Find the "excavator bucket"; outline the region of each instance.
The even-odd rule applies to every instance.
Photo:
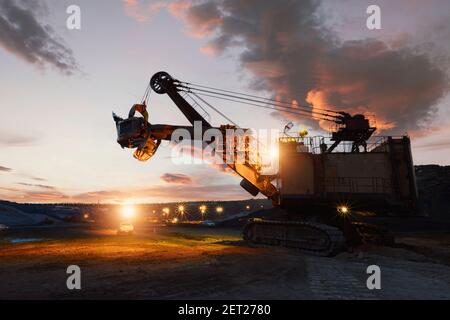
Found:
[[[144,146],[145,147],[138,147],[134,153],[133,155],[137,160],[142,161],[148,161],[155,153],[158,147],[158,145],[157,141],[156,141],[151,138],[149,138]]]

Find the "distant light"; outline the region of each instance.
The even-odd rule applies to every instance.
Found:
[[[89,214],[85,213],[87,214],[84,214],[84,219],[88,219],[89,218]]]
[[[162,209],[163,213],[163,215],[167,216],[168,214],[169,216],[170,210],[168,207],[166,207]]]
[[[248,210],[250,210],[251,206],[250,208],[250,205],[246,205],[245,209],[246,208]]]
[[[350,211],[349,207],[345,206],[346,205],[342,205],[337,207],[337,210],[340,215],[344,216],[348,215]]]
[[[178,224],[178,217],[177,219],[176,217],[172,219],[172,223],[176,224],[177,222]]]
[[[127,205],[122,207],[122,214],[123,218],[127,219],[131,219],[132,218],[136,215],[136,211],[134,206],[130,205]]]
[[[221,212],[222,214],[224,210],[223,207],[217,207],[216,210],[216,212],[220,214]]]
[[[178,211],[181,213],[183,213],[185,209],[186,208],[182,205],[178,206]]]
[[[201,205],[199,208],[199,212],[200,210],[201,214],[205,214],[207,210],[207,209],[206,205]]]

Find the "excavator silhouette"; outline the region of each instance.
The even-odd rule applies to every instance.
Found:
[[[243,231],[244,239],[250,242],[294,247],[316,255],[327,256],[335,254],[347,246],[372,241],[380,242],[390,238],[384,229],[358,220],[355,212],[369,212],[373,214],[402,214],[409,215],[416,212],[417,195],[409,137],[378,137],[375,142],[368,143],[376,129],[364,115],[352,115],[345,112],[321,109],[225,90],[180,81],[173,78],[166,72],[157,72],[151,79],[142,103],[134,105],[126,119],[122,119],[113,113],[118,135],[117,142],[124,148],[135,149],[134,157],[142,161],[150,159],[156,152],[162,140],[172,140],[174,132],[181,130],[190,134],[191,139],[204,139],[195,134],[196,130],[206,131],[212,129],[221,133],[222,138],[213,137],[206,142],[215,145],[215,149],[229,168],[242,177],[241,186],[254,197],[260,193],[273,201],[274,207],[269,215],[270,219],[250,219]],[[206,111],[200,101],[230,121],[221,111],[205,101],[203,97],[210,97],[267,109],[276,110],[331,122],[337,126],[330,137],[310,137],[285,135],[279,138],[279,173],[267,175],[263,174],[258,152],[253,146],[249,131],[232,124],[213,127],[205,117]],[[167,94],[193,126],[179,126],[163,124],[152,124],[147,121],[146,101],[151,89],[158,94]],[[135,117],[135,111],[141,112],[145,117]],[[193,100],[194,106],[185,99]],[[230,135],[230,131],[237,134]]]

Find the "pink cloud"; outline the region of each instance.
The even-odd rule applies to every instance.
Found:
[[[191,177],[188,176],[183,174],[175,173],[165,173],[159,178],[165,182],[171,184],[184,184],[182,185],[192,184],[193,181],[192,181]]]
[[[140,23],[146,23],[151,20],[152,15],[167,7],[168,3],[164,1],[160,1],[148,3],[148,1],[136,0],[123,0],[123,3],[126,15],[127,15],[135,20]]]
[[[0,171],[3,172],[8,172],[12,171],[12,169],[8,167],[0,166]]]

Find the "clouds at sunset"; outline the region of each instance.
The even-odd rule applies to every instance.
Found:
[[[12,171],[12,169],[4,166],[0,166],[0,172],[8,172]]]
[[[191,177],[188,176],[184,174],[172,173],[165,173],[160,177],[164,182],[172,184],[182,184],[186,185],[188,184],[192,184],[193,181],[192,181]]]
[[[65,74],[72,74],[78,69],[76,60],[71,49],[67,47],[50,26],[45,24],[41,21],[43,16],[48,12],[44,2],[40,1],[6,0],[0,0],[0,47],[29,63],[35,64],[40,66],[51,65]]]
[[[0,199],[21,202],[34,202],[38,203],[53,202],[59,202],[70,203],[74,202],[91,203],[95,203],[99,201],[105,203],[121,203],[129,201],[144,202],[167,202],[175,200],[182,201],[223,200],[248,199],[248,194],[237,184],[199,185],[191,185],[188,187],[182,184],[171,184],[160,186],[156,185],[142,188],[131,188],[112,190],[102,190],[86,192],[70,195],[56,189],[57,188],[48,190],[44,189],[24,188],[12,188],[0,187]]]
[[[96,202],[99,200],[109,202],[120,202],[128,200],[126,199],[141,200],[160,201],[165,202],[174,200],[181,201],[222,200],[244,199],[248,198],[248,194],[237,184],[223,184],[219,185],[191,185],[187,187],[183,185],[152,186],[145,188],[121,190],[103,191],[84,193],[73,196],[71,199],[81,202]]]
[[[15,183],[14,186],[0,186],[0,199],[19,202],[28,202],[45,203],[49,202],[62,203],[94,203],[98,202],[107,203],[142,202],[169,202],[175,199],[178,201],[224,200],[247,199],[249,195],[236,183],[230,183],[218,181],[211,185],[210,176],[200,176],[198,180],[194,181],[191,176],[179,173],[164,173],[159,177],[164,184],[153,184],[150,180],[147,186],[139,187],[126,187],[113,189],[95,190],[84,192],[76,192],[55,186],[41,183],[30,182],[35,180],[32,176],[28,177],[29,182],[24,181]],[[0,166],[0,174],[3,167],[6,174],[9,168]],[[18,174],[15,176],[25,178],[25,174]]]
[[[42,189],[51,190],[55,190],[56,188],[52,186],[40,184],[33,184],[21,182],[22,183],[17,183],[20,185],[30,187],[34,187]]]
[[[329,28],[325,26],[324,16],[320,14],[321,1],[222,0],[218,1],[184,1],[183,11],[176,14],[184,22],[189,33],[198,36],[208,37],[209,41],[201,50],[208,55],[219,55],[231,49],[239,51],[238,61],[241,66],[253,76],[252,88],[268,91],[281,100],[290,101],[308,102],[316,107],[376,115],[378,127],[388,133],[402,133],[406,131],[417,131],[425,127],[434,118],[437,105],[448,92],[450,86],[446,67],[433,62],[426,52],[409,45],[407,40],[391,45],[378,39],[367,39],[343,41]],[[301,120],[296,116],[278,111],[277,116],[295,120]]]
[[[4,147],[8,147],[27,146],[35,144],[39,139],[38,137],[29,135],[25,135],[20,133],[15,133],[8,131],[0,129],[0,146]]]
[[[153,1],[147,2],[149,1],[131,0],[123,0],[122,2],[127,15],[135,20],[140,23],[146,23],[150,21],[153,14],[159,11],[166,6],[165,1]]]

